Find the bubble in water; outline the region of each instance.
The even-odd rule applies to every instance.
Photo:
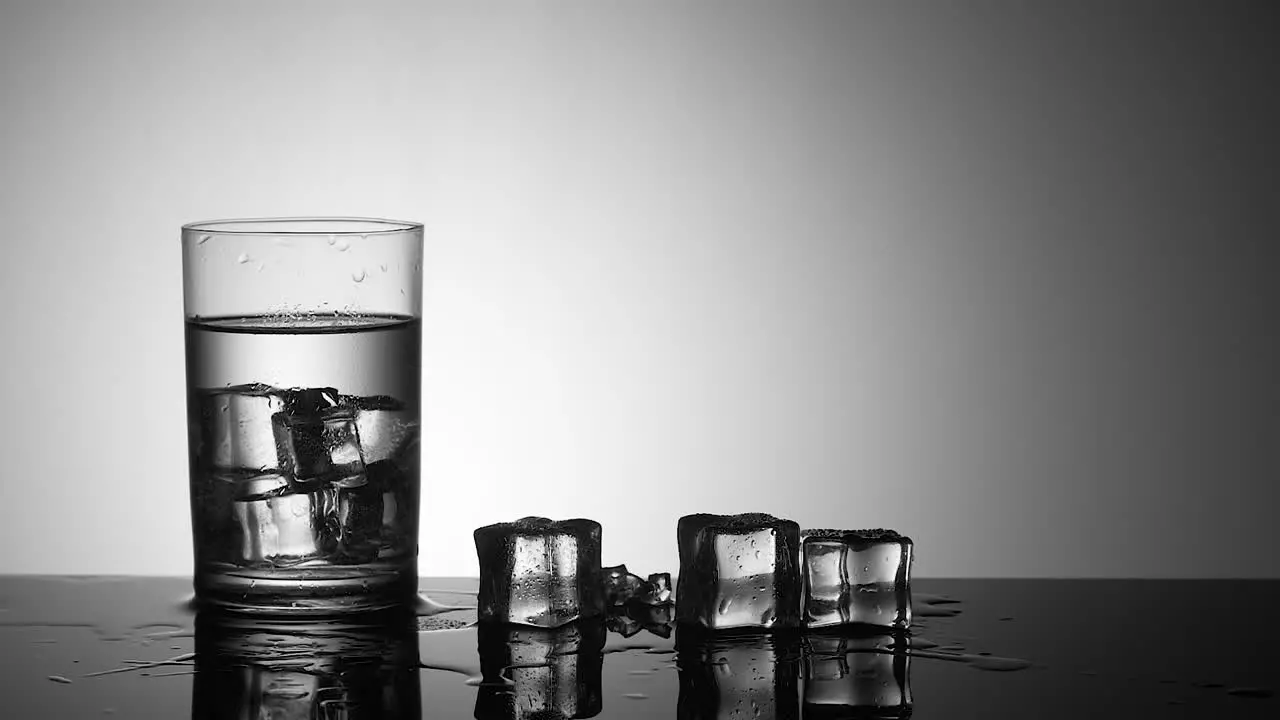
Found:
[[[241,253],[236,260],[240,264],[244,264],[250,261],[250,256],[246,253]]]
[[[354,282],[359,283],[365,279],[366,275],[364,269],[360,269],[352,273],[352,278]]]
[[[344,252],[350,248],[350,244],[346,238],[342,238],[337,240],[335,246],[337,250]]]
[[[197,245],[202,245],[210,239],[209,235],[205,234],[198,237],[197,241]]]

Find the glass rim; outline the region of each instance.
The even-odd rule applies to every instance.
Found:
[[[235,218],[192,222],[182,225],[183,234],[198,233],[224,235],[307,236],[362,236],[421,231],[424,225],[420,222],[349,216],[300,216],[293,217]]]

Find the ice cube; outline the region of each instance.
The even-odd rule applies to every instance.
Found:
[[[909,681],[910,659],[906,637],[902,634],[858,637],[842,637],[813,634],[805,638],[803,714],[805,718],[903,718],[911,715],[912,705]]]
[[[381,488],[370,484],[353,487],[334,487],[326,490],[334,495],[337,546],[333,562],[340,564],[358,564],[371,562],[377,558],[381,546],[383,518],[383,493]]]
[[[633,601],[649,605],[659,605],[671,602],[671,581],[669,573],[656,573],[649,575],[640,591],[633,597]]]
[[[546,627],[556,627],[580,618],[602,615],[604,606],[600,583],[601,526],[593,520],[577,519],[554,522],[546,518],[528,517],[511,523],[501,523],[477,529],[474,533],[480,572],[478,616],[481,621],[507,622]]]
[[[419,425],[403,402],[387,396],[344,397],[346,405],[354,409],[357,429],[364,463],[370,463],[398,458],[419,434]]]
[[[285,408],[285,400],[281,391],[265,384],[247,384],[218,389],[200,391],[191,398],[196,412],[192,418],[194,438],[198,440],[194,453],[200,466],[211,470],[261,472],[279,467],[272,426],[272,416]]]
[[[605,630],[602,619],[594,618],[555,629],[539,629],[482,623],[478,628],[478,646],[483,682],[477,695],[474,717],[480,720],[514,720],[540,718],[590,718],[602,711],[601,679]]]
[[[676,631],[677,664],[680,684],[676,716],[682,720],[730,720],[764,718],[783,720],[798,720],[800,707],[798,689],[799,638],[793,633],[763,634],[712,634],[697,626],[679,626]]]
[[[800,583],[798,562],[799,530],[796,523],[759,513],[728,516],[699,514],[681,517],[678,524],[680,568],[676,598],[678,622],[714,629],[742,627],[789,628],[799,626]]]
[[[418,498],[416,488],[406,473],[397,463],[387,460],[380,460],[366,466],[366,476],[371,487],[376,488],[381,496],[380,544],[379,557],[385,559],[401,557],[416,549],[417,541],[416,515],[412,511],[417,505]]]
[[[903,628],[910,626],[911,616],[909,577],[913,546],[911,539],[891,530],[805,530],[802,534],[803,621],[808,628],[853,623],[860,623],[882,627]]]
[[[294,493],[267,497],[263,499],[245,499],[232,501],[231,544],[231,561],[240,565],[271,567],[286,567],[327,555],[333,548],[333,540],[326,527],[326,518],[330,512],[329,497],[324,491],[312,493]]]
[[[349,484],[364,475],[364,462],[360,452],[360,442],[353,409],[342,407],[317,408],[314,403],[304,404],[299,400],[299,408],[276,413],[272,418],[274,436],[281,467],[299,484],[305,485],[317,482],[345,482]]]
[[[645,582],[638,577],[628,572],[625,564],[602,568],[601,571],[603,588],[606,606],[618,606],[626,604],[642,589]]]

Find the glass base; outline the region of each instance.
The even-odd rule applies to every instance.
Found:
[[[197,607],[240,614],[263,616],[322,616],[369,612],[413,607],[417,596],[416,563],[390,563],[385,562],[356,566],[322,566],[254,569],[219,563],[209,564],[197,569],[194,582]]]

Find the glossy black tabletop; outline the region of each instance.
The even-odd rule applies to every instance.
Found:
[[[0,676],[4,695],[0,717],[401,718],[666,717],[692,718],[989,717],[1280,717],[1277,610],[1280,606],[1280,581],[1021,580],[919,580],[913,584],[915,617],[909,634],[897,636],[850,632],[701,635],[664,625],[661,618],[614,618],[551,631],[473,626],[475,579],[422,579],[423,603],[414,611],[334,623],[243,620],[191,611],[189,580],[177,578],[81,578],[0,576]]]

